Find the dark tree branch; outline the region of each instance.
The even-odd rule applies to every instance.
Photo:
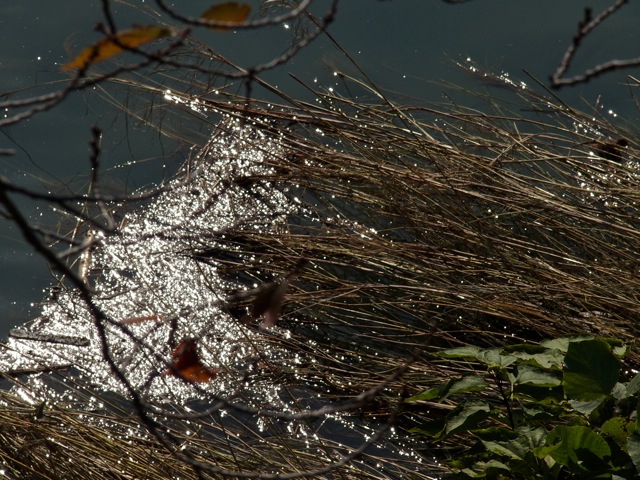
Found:
[[[568,78],[565,76],[574,58],[576,53],[582,44],[583,40],[597,28],[602,25],[604,21],[612,15],[628,2],[628,0],[619,0],[594,18],[590,7],[585,9],[584,17],[578,24],[578,28],[573,37],[572,42],[565,52],[556,70],[551,77],[551,86],[554,88],[588,82],[589,80],[607,72],[635,66],[640,66],[640,57],[624,60],[612,60],[596,66],[587,70],[581,74]]]

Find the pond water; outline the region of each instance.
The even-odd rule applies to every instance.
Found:
[[[369,112],[365,128],[354,127],[352,148],[341,158],[340,133],[330,136],[331,121],[322,128],[284,115],[234,121],[221,110],[180,106],[181,98],[164,92],[178,82],[164,71],[155,96],[110,85],[70,96],[62,105],[1,131],[0,149],[15,149],[15,155],[0,157],[0,174],[21,185],[66,191],[87,191],[92,125],[102,128],[103,191],[130,191],[161,184],[164,190],[152,201],[112,212],[120,236],[104,237],[86,258],[85,282],[95,289],[93,312],[77,290],[51,291],[52,277],[44,261],[29,249],[11,223],[0,223],[0,335],[36,316],[35,323],[14,329],[0,356],[0,371],[31,372],[13,387],[29,404],[46,397],[50,403],[82,401],[73,396],[84,389],[98,401],[114,392],[131,397],[132,390],[159,416],[196,410],[214,405],[221,416],[202,422],[223,440],[229,427],[258,440],[264,432],[276,432],[274,438],[312,446],[330,444],[344,454],[378,431],[399,391],[375,391],[380,405],[363,404],[361,419],[320,415],[292,420],[286,415],[329,406],[383,384],[391,373],[403,370],[402,382],[415,389],[430,379],[421,364],[411,373],[407,355],[431,346],[433,318],[452,320],[446,341],[468,341],[478,320],[497,338],[517,337],[519,315],[567,306],[567,319],[585,314],[595,323],[601,307],[571,303],[573,290],[562,291],[565,270],[591,279],[589,269],[620,279],[617,259],[635,256],[633,244],[620,241],[630,228],[623,214],[635,211],[635,197],[607,216],[616,197],[597,196],[637,182],[637,164],[611,166],[591,153],[577,151],[580,140],[602,132],[579,125],[584,116],[553,117],[541,138],[512,143],[524,150],[492,156],[502,145],[491,130],[444,117],[396,125],[399,115],[377,130],[378,112]],[[287,64],[260,76],[286,94],[311,103],[318,99],[303,84],[365,102],[376,99],[372,90],[342,79],[338,72],[358,78],[366,75],[392,99],[421,106],[465,101],[472,108],[484,108],[482,100],[455,87],[486,93],[500,105],[502,89],[454,64],[471,62],[518,82],[546,81],[571,38],[585,6],[580,2],[471,1],[455,6],[444,2],[343,0],[329,31],[361,71],[327,38],[321,37]],[[65,7],[75,15],[59,15],[59,8],[44,1],[1,5],[0,88],[14,98],[53,91],[67,80],[58,67],[96,36],[90,28],[101,16],[101,2],[69,1]],[[313,306],[288,313],[286,324],[270,329],[251,324],[258,300],[273,280],[272,270],[296,272],[297,243],[285,244],[285,232],[313,255],[305,285],[291,289]],[[261,31],[200,33],[202,39],[239,65],[256,65],[281,54],[291,40],[289,29],[282,25]],[[597,104],[607,117],[632,125],[638,116],[622,71],[559,93],[571,105]],[[604,26],[575,61],[576,72],[612,57],[633,57],[640,6],[634,3]],[[81,227],[71,218],[59,218],[53,206],[20,200],[28,215],[66,235]],[[143,2],[116,3],[115,16],[120,25],[149,22],[154,15]],[[198,352],[190,365],[212,382],[188,384],[178,378],[182,353],[195,344]],[[383,442],[382,459],[407,455],[409,468],[418,466],[415,450]],[[557,159],[572,155],[584,161],[576,167],[584,177],[578,190],[575,171]],[[489,147],[464,143],[476,126]],[[364,154],[347,173],[341,165],[355,150]],[[605,257],[578,235],[591,231]],[[509,202],[535,181],[542,188],[524,192],[515,210]],[[278,96],[257,86],[253,95],[273,101]],[[454,201],[461,201],[460,218],[446,213]],[[553,222],[559,212],[575,215],[564,225]],[[508,325],[495,309],[502,306],[515,322]],[[516,120],[495,135],[519,132]],[[354,111],[344,127],[366,121]],[[322,13],[330,2],[316,1],[313,10]],[[258,412],[277,411],[281,416],[267,420]],[[551,106],[531,93],[531,105]],[[306,172],[315,168],[315,179],[306,184]],[[600,0],[592,4],[596,11],[610,4]],[[242,94],[242,87],[230,83],[229,91]],[[548,284],[557,289],[552,296],[543,291]],[[497,247],[486,239],[507,240]],[[540,163],[527,163],[533,151]],[[51,368],[47,375],[30,375]]]

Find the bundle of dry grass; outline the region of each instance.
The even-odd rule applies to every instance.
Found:
[[[301,202],[303,213],[290,219],[288,230],[267,235],[239,230],[236,240],[259,260],[255,263],[264,272],[267,264],[281,273],[289,269],[292,258],[306,257],[315,265],[302,275],[306,287],[289,297],[303,311],[313,311],[307,335],[320,328],[327,343],[350,349],[354,338],[369,351],[383,357],[422,347],[435,321],[439,345],[500,344],[566,335],[590,334],[615,337],[632,343],[637,335],[638,169],[631,133],[517,84],[513,86],[515,112],[508,112],[506,103],[487,105],[501,113],[484,113],[452,104],[433,108],[403,106],[392,103],[371,86],[372,96],[380,102],[369,104],[318,91],[318,105],[297,103],[295,109],[254,108],[250,120],[282,137],[287,155],[272,159],[273,174],[244,179],[250,189],[280,188]],[[251,271],[253,265],[245,263],[228,268]],[[615,158],[605,153],[615,149]]]
[[[230,179],[225,191],[235,189],[268,208],[276,190],[293,206],[275,228],[256,228],[255,218],[242,218],[222,231],[216,230],[179,254],[215,268],[231,285],[260,285],[289,273],[301,257],[309,262],[288,287],[275,335],[261,332],[265,343],[300,356],[296,364],[277,369],[275,360],[257,355],[258,378],[283,388],[293,410],[304,413],[336,400],[360,399],[352,409],[339,410],[342,415],[361,414],[364,430],[381,427],[389,418],[403,428],[420,418],[413,414],[397,419],[397,400],[402,391],[415,392],[471,367],[465,364],[433,360],[435,348],[465,345],[501,345],[567,335],[602,335],[633,343],[638,329],[637,271],[640,236],[638,232],[638,169],[632,134],[524,86],[505,83],[514,97],[497,102],[488,97],[484,113],[451,103],[434,107],[410,106],[391,101],[374,86],[357,81],[371,93],[368,100],[346,98],[332,92],[315,91],[316,104],[286,98],[277,106],[226,94],[203,97],[173,89],[171,97],[185,103],[198,99],[199,107],[224,117],[215,134],[234,136],[229,117],[261,134],[242,136],[246,148],[262,151],[267,137],[280,146],[264,153],[262,170]],[[245,392],[232,399],[256,409],[240,409],[224,422],[219,412],[233,410],[226,400],[214,413],[186,416],[175,406],[158,405],[158,424],[173,425],[170,446],[161,437],[130,433],[116,439],[118,431],[137,432],[143,422],[124,413],[98,409],[109,421],[80,423],[87,410],[52,409],[44,421],[25,421],[26,405],[7,408],[2,422],[4,465],[16,468],[62,453],[73,458],[75,470],[60,470],[66,478],[77,478],[96,455],[111,465],[125,460],[108,478],[165,478],[173,474],[197,479],[216,475],[261,478],[394,478],[412,471],[413,478],[426,478],[443,470],[436,461],[423,467],[408,437],[398,432],[392,442],[404,455],[377,454],[367,442],[350,445],[347,437],[330,441],[324,429],[328,416],[314,413],[298,418],[288,412],[269,418],[265,433],[247,427],[246,415],[262,416],[266,407]],[[250,300],[240,295],[238,303],[224,305],[230,315],[242,319]],[[201,390],[203,403],[220,400]],[[158,459],[158,472],[148,471],[150,459]],[[628,359],[637,368],[640,358],[633,352]],[[27,448],[30,460],[15,464]],[[341,421],[334,418],[327,424],[337,429]],[[180,415],[162,417],[175,407]],[[202,159],[212,144],[203,144]],[[136,86],[144,91],[155,91],[148,85]],[[6,397],[5,406],[19,400]],[[369,447],[364,456],[357,445]],[[89,454],[74,453],[84,447]]]

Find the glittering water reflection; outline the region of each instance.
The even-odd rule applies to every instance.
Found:
[[[264,340],[265,336],[245,327],[226,312],[222,301],[227,291],[240,287],[220,278],[215,260],[201,262],[191,253],[224,243],[227,229],[248,229],[265,233],[284,226],[284,218],[296,208],[277,190],[244,189],[235,183],[238,178],[267,173],[263,164],[264,157],[282,155],[278,142],[236,122],[227,122],[225,135],[216,134],[202,154],[168,185],[165,192],[142,209],[126,215],[117,234],[105,237],[100,231],[92,255],[88,281],[95,289],[94,301],[116,325],[108,326],[108,342],[112,357],[136,389],[145,387],[147,395],[160,398],[188,396],[189,388],[181,379],[157,374],[166,370],[166,361],[171,351],[170,340],[188,337],[198,339],[202,361],[225,372],[205,387],[214,391],[234,392],[240,387],[243,371],[250,367],[257,354],[286,363],[288,355]],[[121,386],[111,374],[100,351],[93,317],[75,291],[62,291],[56,300],[44,306],[41,318],[29,327],[42,336],[61,340],[56,343],[12,338],[4,361],[5,369],[32,369],[44,365],[75,365],[89,377],[92,383],[106,390],[120,391]],[[89,345],[64,345],[71,338],[88,341]],[[123,330],[116,323],[141,318]]]
[[[216,442],[216,452],[245,457],[258,471],[264,467],[258,459],[250,460],[255,450],[268,456],[280,448],[305,450],[313,457],[296,467],[304,470],[328,464],[353,451],[375,436],[384,423],[363,422],[341,413],[296,419],[285,414],[319,409],[330,403],[301,378],[298,367],[318,362],[307,353],[316,346],[310,338],[304,350],[290,347],[290,331],[277,326],[263,331],[244,325],[228,306],[228,294],[259,286],[232,280],[215,256],[222,255],[240,262],[261,262],[239,241],[233,241],[238,232],[267,235],[288,229],[287,220],[302,209],[300,200],[262,181],[253,185],[250,178],[274,174],[265,162],[285,154],[277,136],[270,136],[244,123],[230,120],[223,122],[201,154],[163,187],[163,192],[142,208],[126,214],[114,236],[92,231],[95,242],[90,255],[85,255],[81,274],[94,291],[93,300],[109,321],[99,320],[105,329],[109,358],[147,405],[150,418],[183,443],[180,452],[207,463],[211,458],[211,443]],[[34,409],[67,408],[76,412],[76,419],[128,444],[153,439],[136,419],[127,386],[117,379],[107,364],[96,319],[76,290],[62,290],[42,308],[41,317],[13,332],[0,357],[0,370],[12,374],[11,392]],[[195,339],[201,364],[218,372],[211,381],[194,384],[168,373],[174,346],[182,339]],[[386,463],[385,458],[407,456],[407,465],[420,459],[409,451],[385,442],[370,447],[358,468],[385,476],[397,468]],[[254,415],[258,411],[282,412],[283,417]],[[376,233],[362,228],[363,236]]]

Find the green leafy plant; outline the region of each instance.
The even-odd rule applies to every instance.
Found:
[[[470,362],[474,368],[473,373],[449,380],[446,384],[430,388],[407,399],[410,404],[425,402],[453,402],[453,409],[445,416],[430,419],[411,429],[411,433],[435,443],[444,442],[455,436],[469,436],[472,446],[448,462],[452,470],[451,478],[531,479],[536,478],[634,478],[640,473],[640,433],[636,424],[640,375],[626,382],[621,373],[621,360],[627,348],[615,339],[582,337],[577,338],[561,338],[542,342],[538,345],[524,344],[488,349],[469,346],[441,351],[437,355],[449,361]],[[464,444],[464,438],[456,438],[456,445]]]

